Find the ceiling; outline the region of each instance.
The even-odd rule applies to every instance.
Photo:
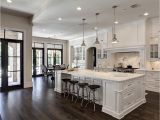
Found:
[[[118,5],[117,12],[116,12],[119,23],[120,24],[144,18],[143,14],[147,11],[150,15],[146,17],[153,17],[158,16],[158,11],[159,0],[11,0],[14,2],[10,3],[7,3],[6,0],[1,0],[1,3],[2,7],[15,10],[17,11],[26,12],[34,15],[32,20],[33,24],[33,36],[46,37],[50,37],[59,39],[72,40],[78,38],[82,36],[82,26],[80,25],[82,21],[82,18],[86,18],[85,35],[88,35],[96,33],[95,32],[93,28],[96,26],[96,22],[95,13],[98,12],[100,13],[98,20],[99,22],[99,29],[103,29],[112,25],[113,23],[113,11],[112,6],[114,5]],[[136,8],[131,8],[130,6],[134,4],[138,4],[140,6]],[[81,11],[77,11],[76,9],[79,5],[82,9]],[[60,16],[62,19],[60,22],[58,19]]]

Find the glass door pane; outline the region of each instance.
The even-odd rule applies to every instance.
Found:
[[[48,52],[48,65],[51,65],[49,64],[54,65],[61,65],[62,63],[62,50],[53,49],[49,49]]]
[[[0,42],[0,87],[2,87],[2,73],[1,60],[1,40]]]
[[[39,48],[33,48],[32,51],[32,75],[36,76],[37,75],[41,75],[42,74],[41,65],[45,64],[44,63],[44,57],[43,53],[44,49],[42,48],[43,49]]]
[[[55,50],[48,50],[48,65],[54,65],[54,62]]]
[[[43,50],[37,49],[36,50],[36,75],[42,74],[41,65],[43,65]]]
[[[16,43],[8,42],[8,86],[19,85],[21,84],[21,79],[20,79],[21,77],[21,73],[20,75],[21,71],[20,64],[21,64],[21,60],[20,57],[21,59],[20,52],[20,43]]]
[[[61,50],[56,50],[56,57],[55,55],[56,59],[56,63],[54,64],[58,65],[61,65],[62,63],[61,64],[62,58],[62,54]]]

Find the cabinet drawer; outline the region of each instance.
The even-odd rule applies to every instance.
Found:
[[[131,80],[132,81],[126,81],[123,85],[124,90],[125,89],[134,87],[135,83],[135,81]]]
[[[129,88],[131,89],[126,89],[122,94],[122,98],[124,99],[134,94],[135,94],[135,88]]]
[[[123,109],[125,109],[129,107],[135,103],[135,94],[133,93],[131,94],[127,97],[123,98]]]
[[[152,78],[156,78],[154,79],[160,78],[160,72],[147,72],[147,76],[146,74],[147,79]]]

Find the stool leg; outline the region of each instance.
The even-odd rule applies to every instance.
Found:
[[[76,104],[79,98],[79,93],[80,87],[79,89],[77,85],[77,99],[75,101]]]
[[[68,90],[66,86],[66,90],[68,94],[67,97],[68,100],[70,94],[70,90],[71,84],[69,84],[69,88]]]
[[[95,91],[93,91],[93,98],[94,110],[95,112],[95,100],[96,102],[95,97]]]
[[[74,89],[75,85],[73,83],[72,90],[72,102],[74,97],[75,91],[75,87]]]
[[[87,104],[85,105],[85,109],[87,106],[90,102],[90,95],[91,91],[89,91],[88,100]]]
[[[83,106],[84,96],[84,88],[82,88],[82,95],[81,106]]]
[[[64,98],[65,98],[66,90],[66,83],[63,84],[65,84],[64,87],[64,92],[63,90],[64,94]]]

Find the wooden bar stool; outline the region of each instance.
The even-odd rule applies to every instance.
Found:
[[[63,81],[62,86],[63,89],[62,90],[65,98],[66,94],[68,94],[69,97],[69,91],[68,84],[70,80],[71,82],[71,79],[67,78],[63,78],[62,81]],[[64,84],[64,88],[63,86]]]

